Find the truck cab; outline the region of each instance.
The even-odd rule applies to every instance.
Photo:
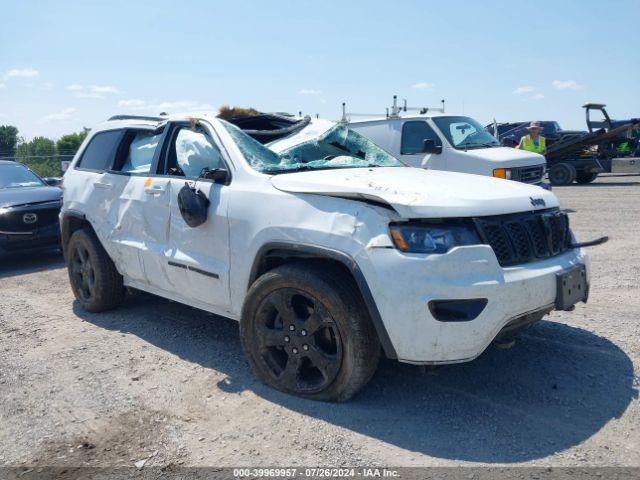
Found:
[[[498,140],[486,131],[482,125],[471,117],[447,114],[437,109],[424,109],[418,113],[405,113],[402,108],[393,107],[391,114],[382,117],[350,120],[343,114],[343,122],[351,129],[367,137],[409,166],[433,170],[443,170],[502,178],[542,186],[546,163],[544,156],[535,153],[522,151],[502,146]]]

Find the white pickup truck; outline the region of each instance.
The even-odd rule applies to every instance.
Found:
[[[351,129],[369,138],[376,144],[410,166],[434,170],[443,170],[497,177],[547,187],[543,182],[546,164],[544,156],[503,146],[474,119],[466,116],[444,114],[444,109],[424,109],[418,113],[410,113],[406,108],[396,107],[395,100],[390,114],[378,117],[349,121],[347,116],[343,115],[342,123],[347,125]]]

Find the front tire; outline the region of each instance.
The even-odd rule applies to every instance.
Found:
[[[365,306],[353,281],[339,270],[311,264],[293,264],[278,267],[262,275],[250,288],[243,309],[240,331],[243,348],[254,373],[266,384],[280,391],[310,399],[326,401],[346,401],[358,392],[370,379],[376,370],[381,350],[380,343]]]
[[[550,183],[554,186],[566,186],[572,184],[575,180],[577,175],[576,170],[574,166],[566,163],[558,163],[549,169],[548,175]]]
[[[95,234],[91,231],[81,229],[74,232],[69,240],[67,248],[68,254],[68,272],[73,293],[83,309],[89,312],[99,312],[115,308],[122,302],[125,292],[123,285],[123,279]]]

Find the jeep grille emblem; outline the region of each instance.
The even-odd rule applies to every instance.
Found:
[[[33,213],[27,213],[23,215],[23,222],[26,224],[32,224],[37,222],[38,218],[37,214]]]
[[[544,200],[545,199],[539,198],[530,197],[530,202],[533,207],[544,207],[547,205],[546,204]]]

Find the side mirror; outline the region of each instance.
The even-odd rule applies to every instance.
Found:
[[[434,139],[425,139],[423,143],[423,146],[422,153],[429,153],[438,154],[442,153],[442,146],[440,145],[436,145],[436,143]]]
[[[227,170],[223,168],[207,169],[205,168],[200,174],[200,178],[211,180],[217,183],[224,183],[228,180],[229,174]]]
[[[60,186],[62,182],[61,179],[62,178],[52,177],[47,177],[43,179],[47,185],[55,187]]]

